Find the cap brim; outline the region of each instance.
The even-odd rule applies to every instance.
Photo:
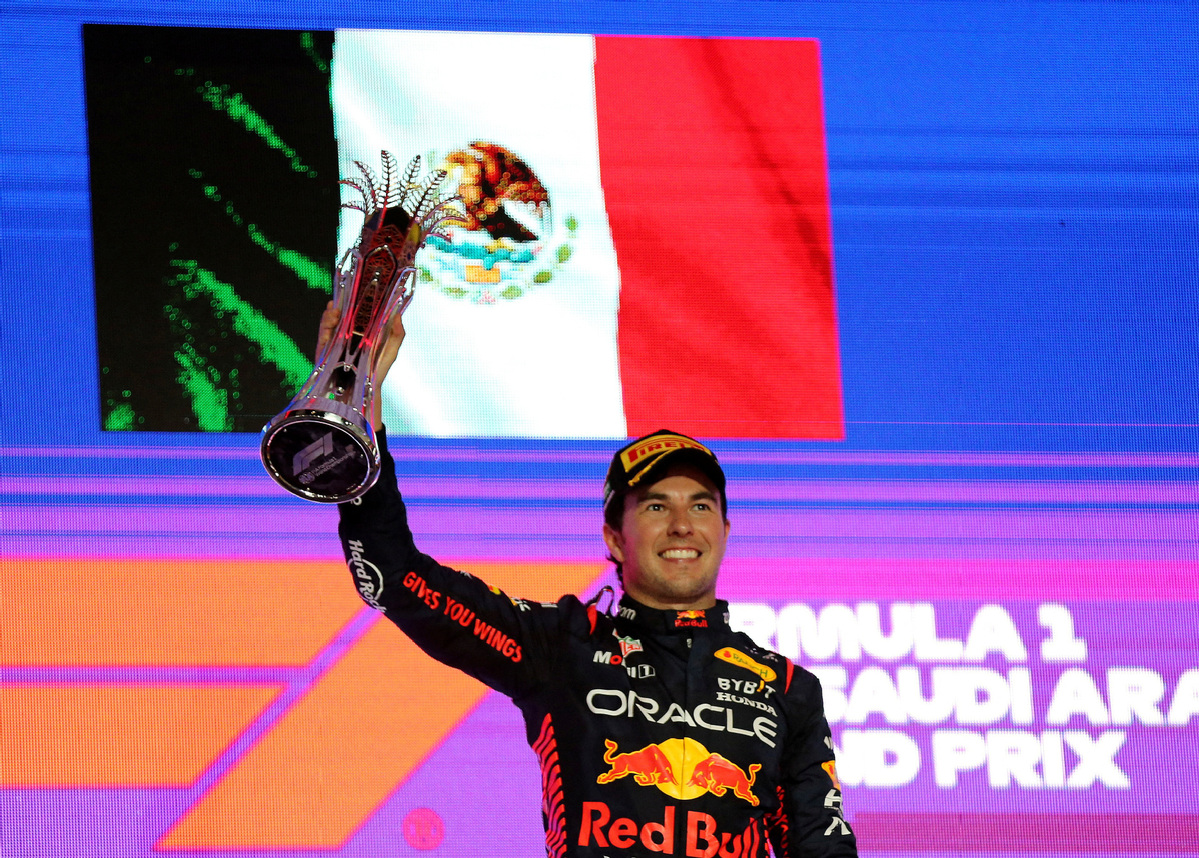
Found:
[[[699,450],[693,449],[680,449],[661,456],[649,467],[634,477],[631,484],[622,492],[617,493],[623,495],[652,484],[662,478],[670,469],[683,465],[691,465],[708,477],[721,494],[723,507],[727,481],[719,464],[710,456]]]

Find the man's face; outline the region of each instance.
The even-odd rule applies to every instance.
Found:
[[[623,588],[635,599],[653,608],[684,610],[714,606],[716,580],[727,542],[729,523],[723,519],[718,489],[703,472],[692,466],[682,465],[668,470],[661,479],[626,496],[620,531],[604,524],[604,537],[613,558],[623,564]]]

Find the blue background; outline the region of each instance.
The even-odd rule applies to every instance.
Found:
[[[844,442],[723,441],[717,448],[728,467],[735,532],[725,583],[748,588],[779,560],[926,559],[942,565],[925,583],[971,586],[969,598],[1017,603],[1004,578],[969,582],[956,561],[997,559],[1029,572],[1110,559],[1125,566],[1122,596],[1140,571],[1151,584],[1194,562],[1199,452],[1199,19],[1193,2],[530,2],[9,3],[0,10],[0,473],[10,487],[0,505],[0,552],[16,566],[30,557],[181,557],[337,558],[332,512],[273,490],[257,459],[257,435],[102,432],[98,397],[81,25],[91,23],[332,29],[344,27],[817,38],[821,49],[846,437]],[[600,560],[598,497],[611,442],[407,439],[395,445],[423,547],[439,557]],[[23,854],[147,854],[192,794],[30,790],[0,790],[0,816],[11,817],[13,838],[42,838]],[[1192,587],[1177,587],[1178,606],[1150,612],[1135,600],[1088,602],[1109,625],[1097,639],[1135,629],[1150,661],[1159,650],[1193,666],[1197,614]],[[500,734],[501,753],[531,764],[510,706],[494,695],[440,751],[445,769]],[[419,771],[364,827],[354,849],[397,848],[395,827],[441,769]],[[1151,731],[1141,738],[1146,769],[1182,777],[1178,759],[1196,758],[1192,728],[1163,739]],[[1131,791],[1073,803],[1099,812],[1126,796],[1129,819],[1158,812],[1162,797]],[[470,835],[487,844],[512,796],[483,794]],[[536,796],[528,792],[510,836],[536,854]],[[106,803],[138,824],[103,826],[105,839],[91,838],[89,809]],[[812,600],[812,586],[837,587],[796,574],[778,580],[781,598]],[[869,810],[910,796],[862,789],[848,801]],[[1154,775],[1171,811],[1193,812],[1193,798]],[[992,797],[997,807],[1040,815],[1027,793]],[[60,682],[57,672],[34,668],[7,681]],[[126,673],[94,670],[79,682],[128,682]],[[895,598],[881,583],[838,599]],[[860,494],[828,492],[844,482]]]
[[[1190,3],[1039,2],[667,3],[200,3],[181,4],[9,4],[0,29],[4,102],[0,156],[0,285],[3,307],[1,428],[7,443],[183,444],[180,436],[106,438],[98,417],[80,23],[89,22],[288,28],[382,27],[741,36],[816,37],[821,44],[847,439],[848,446],[988,449],[1194,450],[1199,359],[1196,323],[1197,228],[1199,19]]]

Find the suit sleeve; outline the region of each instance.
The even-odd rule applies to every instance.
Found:
[[[379,433],[383,467],[377,484],[359,499],[340,505],[339,531],[347,562],[360,596],[369,605],[381,611],[431,657],[461,670],[509,696],[517,696],[536,687],[547,673],[562,622],[558,607],[514,599],[469,574],[446,567],[416,548],[396,479],[394,462],[387,450],[385,434]]]
[[[802,856],[835,856],[846,858],[857,855],[855,836],[844,818],[840,785],[836,773],[831,735],[824,713],[821,691],[818,678],[798,667],[787,693],[788,731],[779,787],[780,808],[766,819],[775,854],[781,858],[798,858]]]

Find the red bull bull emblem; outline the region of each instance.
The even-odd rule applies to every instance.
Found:
[[[616,742],[606,738],[605,745],[604,762],[610,766],[610,770],[597,778],[597,783],[606,784],[629,775],[633,776],[636,783],[643,786],[665,783],[676,784],[671,763],[659,746],[652,744],[636,751],[618,754],[614,752],[619,748]]]
[[[666,794],[678,799],[689,800],[707,793],[722,797],[728,792],[756,807],[760,802],[752,790],[761,764],[750,764],[748,771],[717,753],[711,752],[693,738],[674,738],[630,752],[618,753],[618,743],[606,738],[603,759],[610,769],[597,777],[597,783],[606,784],[630,775],[639,786],[655,786]]]
[[[707,627],[706,613],[702,610],[677,611],[675,622],[675,627]]]
[[[712,753],[695,765],[689,785],[702,787],[718,797],[723,797],[730,788],[736,796],[756,807],[760,801],[751,791],[757,773],[761,768],[761,764],[751,764],[747,772],[718,753]]]

